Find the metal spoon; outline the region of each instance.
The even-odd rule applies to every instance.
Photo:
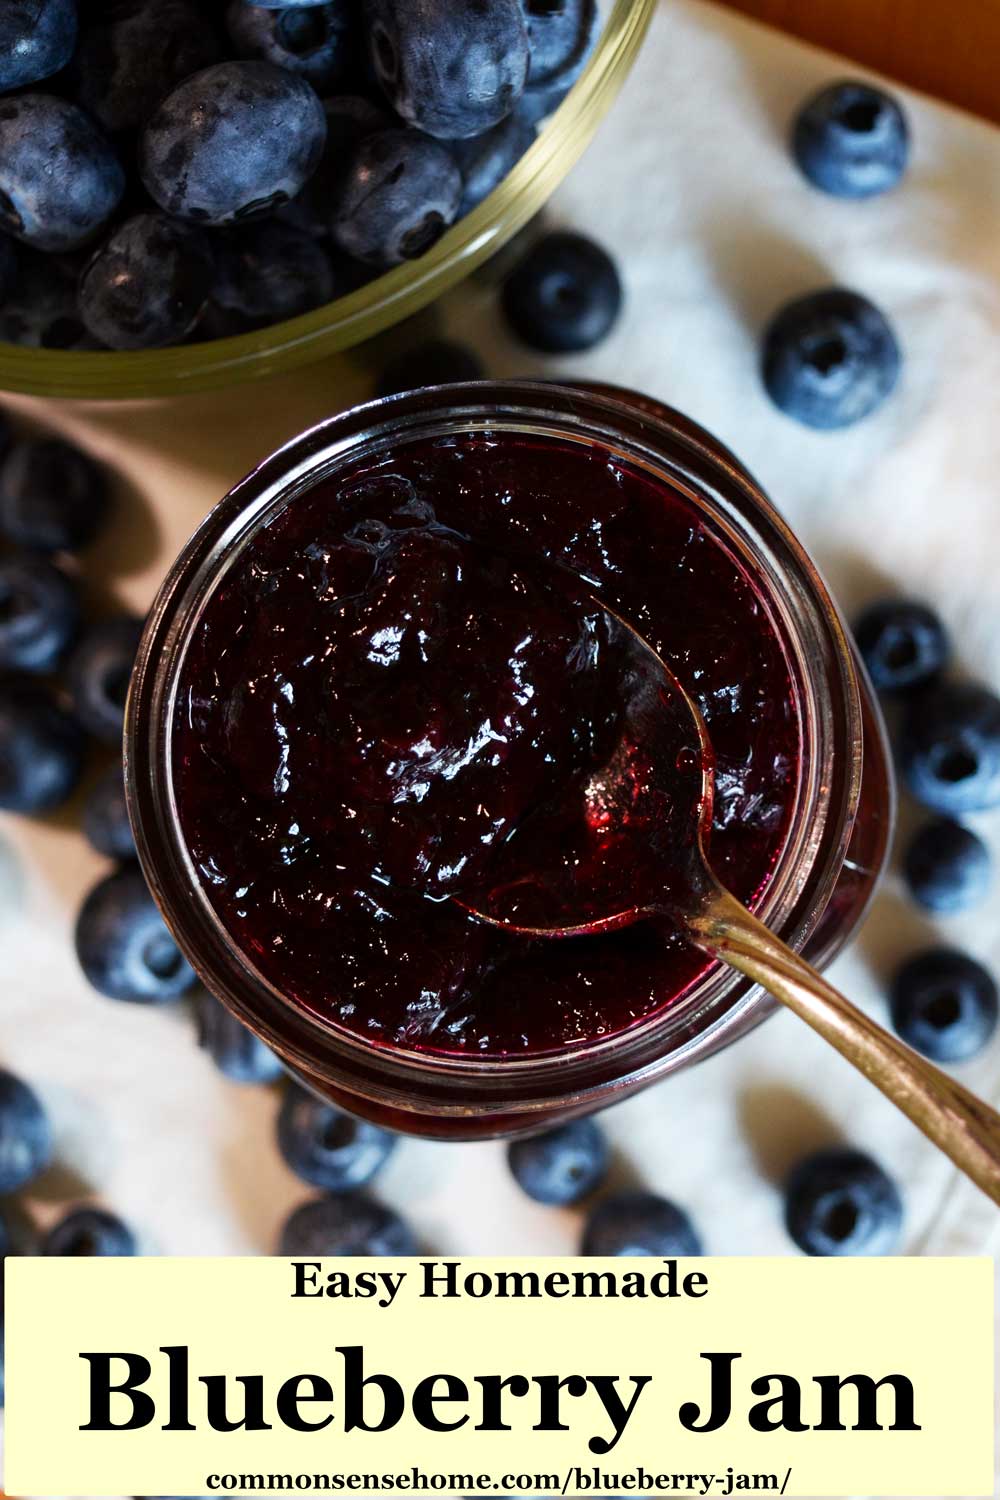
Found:
[[[616,747],[605,765],[576,782],[559,804],[531,817],[506,844],[489,889],[467,895],[461,903],[473,914],[494,925],[534,936],[554,939],[604,932],[650,917],[665,918],[684,929],[700,947],[757,982],[809,1024],[877,1087],[995,1202],[1000,1203],[1000,1114],[867,1017],[720,885],[705,855],[714,793],[714,756],[701,712],[652,646],[609,609],[613,645],[622,657],[625,706]]]

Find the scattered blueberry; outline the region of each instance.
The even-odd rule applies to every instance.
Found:
[[[231,0],[226,13],[226,26],[237,56],[244,58],[259,58],[302,75],[322,94],[345,82],[356,67],[360,44],[357,7],[342,0],[307,7],[267,8],[251,0]]]
[[[467,214],[487,197],[501,182],[534,142],[537,133],[535,124],[517,110],[484,135],[469,140],[453,142],[452,151],[462,173],[464,185],[459,211],[460,216]]]
[[[280,1151],[290,1169],[304,1181],[327,1192],[344,1193],[364,1186],[376,1175],[396,1146],[397,1138],[390,1132],[370,1122],[346,1113],[294,1083],[290,1083],[285,1094],[278,1120],[277,1137]]]
[[[0,531],[20,546],[44,552],[77,551],[93,541],[104,523],[108,508],[108,485],[104,470],[82,450],[60,439],[24,439],[13,446],[0,468]]]
[[[0,305],[0,341],[25,347],[58,350],[83,350],[94,346],[84,326],[78,310],[76,277],[57,258],[21,251],[13,290]]]
[[[92,240],[116,210],[125,189],[125,175],[117,156],[97,127],[81,109],[66,100],[42,94],[25,94],[0,100],[0,224],[16,238],[39,249],[54,252],[72,250]]]
[[[686,1213],[670,1201],[652,1193],[635,1191],[616,1194],[600,1202],[589,1216],[583,1236],[582,1255],[601,1257],[638,1256],[699,1256],[704,1253],[701,1241]]]
[[[592,348],[608,334],[619,316],[623,296],[621,283],[615,264],[600,246],[580,234],[562,231],[550,233],[538,240],[508,278],[502,292],[503,309],[513,332],[529,347],[548,353],[581,352]]]
[[[75,938],[77,957],[90,984],[107,998],[144,1003],[155,1003],[171,1000],[192,988],[196,977],[166,927],[138,868],[129,865],[100,880],[87,897],[77,920]]]
[[[76,0],[0,0],[0,92],[30,86],[59,72],[70,60],[76,43],[77,23]]]
[[[992,877],[992,863],[988,848],[973,831],[947,818],[924,824],[912,839],[904,857],[904,871],[909,888],[915,899],[929,910],[943,914],[953,914],[967,910],[982,902],[989,890]]]
[[[0,558],[0,671],[18,671],[43,674],[53,672],[78,632],[80,617],[78,593],[74,581],[48,560],[27,554],[9,554]]]
[[[456,218],[462,193],[462,176],[453,158],[442,145],[414,131],[387,130],[364,137],[358,144],[336,188],[331,205],[331,235],[342,251],[366,263],[385,268],[419,256],[431,247]]]
[[[131,1230],[115,1215],[105,1210],[91,1207],[81,1207],[71,1211],[55,1224],[45,1237],[42,1244],[42,1254],[52,1256],[97,1257],[121,1257],[134,1256],[137,1252],[136,1240]]]
[[[33,1090],[19,1078],[7,1071],[0,1071],[0,1194],[10,1194],[24,1187],[40,1175],[51,1163],[53,1152],[51,1127],[44,1108]]]
[[[264,61],[231,61],[208,67],[184,81],[163,100],[145,128],[140,147],[140,171],[148,192],[165,212],[201,225],[228,225],[268,210],[296,196],[321,159],[326,133],[326,119],[321,102],[306,80]]]
[[[900,693],[925,685],[943,670],[950,655],[950,642],[940,618],[927,606],[915,601],[892,599],[875,603],[865,611],[857,622],[854,633],[857,644],[876,690],[887,693]]]
[[[211,290],[214,268],[212,249],[201,231],[157,213],[137,214],[118,227],[85,268],[79,283],[79,308],[83,322],[93,336],[112,349],[141,349],[161,347],[179,342],[192,330],[207,302]]]
[[[786,306],[775,316],[766,333],[763,347],[762,370],[765,387],[778,408],[804,425],[820,430],[833,430],[852,425],[874,412],[894,389],[899,379],[901,355],[890,324],[873,304],[854,292],[835,288],[808,295]]]
[[[89,843],[99,853],[119,862],[135,858],[135,844],[127,808],[122,764],[118,762],[106,770],[87,795],[82,812],[82,830]]]
[[[524,103],[535,121],[552,111],[562,100],[579,77],[596,42],[599,18],[596,0],[524,0],[530,59]]]
[[[598,1187],[606,1176],[609,1160],[607,1142],[598,1125],[591,1119],[580,1119],[562,1125],[541,1134],[513,1141],[507,1148],[508,1163],[515,1180],[528,1196],[543,1204],[558,1206],[567,1206],[579,1202]]]
[[[980,1052],[992,1037],[998,1021],[998,992],[996,982],[984,967],[966,954],[949,948],[927,950],[904,963],[893,981],[890,1000],[892,1022],[902,1040],[936,1062],[951,1063],[966,1061]]]
[[[288,1256],[410,1256],[418,1253],[418,1247],[410,1228],[395,1212],[360,1192],[349,1192],[309,1200],[291,1213],[284,1226],[280,1238],[279,1253]]]
[[[903,1221],[903,1206],[898,1189],[878,1163],[861,1152],[847,1148],[834,1148],[821,1151],[800,1162],[791,1174],[786,1190],[785,1215],[787,1231],[797,1246],[807,1254],[817,1256],[870,1256],[891,1254],[898,1245]]]
[[[390,361],[384,368],[377,382],[376,395],[385,397],[429,386],[480,380],[485,377],[485,370],[477,355],[466,346],[449,340],[432,340],[407,351]]]
[[[378,81],[399,116],[435,138],[454,140],[484,134],[512,111],[525,88],[529,59],[527,31],[519,0],[490,0],[489,4],[454,5],[453,0],[424,0],[417,6],[410,0],[366,0],[365,11],[372,61]]]
[[[203,6],[188,0],[117,0],[113,6],[104,6],[84,25],[73,66],[78,101],[112,134],[142,128],[166,94],[185,78],[217,61],[221,53],[218,38]]]
[[[303,314],[329,301],[335,294],[334,268],[329,253],[316,239],[286,223],[262,220],[217,238],[218,275],[213,293],[215,304],[245,317],[250,323],[271,323]]]
[[[69,657],[66,670],[67,683],[79,721],[86,730],[104,743],[117,746],[122,738],[125,705],[131,673],[143,626],[142,620],[129,616],[121,616],[98,622],[87,629]]]
[[[85,755],[85,742],[79,724],[61,705],[47,685],[22,678],[0,678],[0,809],[22,813],[39,813],[51,810],[65,802],[73,794],[82,773]]]
[[[813,185],[834,196],[859,200],[878,195],[897,185],[906,171],[911,143],[906,118],[898,103],[882,90],[865,82],[842,81],[823,89],[802,108],[793,130],[793,152],[802,171]]]
[[[283,1065],[274,1052],[212,995],[202,992],[195,999],[195,1012],[199,1044],[209,1055],[221,1073],[231,1081],[240,1084],[270,1084],[286,1076]]]
[[[918,696],[909,707],[901,734],[901,763],[912,795],[932,810],[952,817],[1000,806],[1000,698],[981,685],[963,683],[937,686]]]

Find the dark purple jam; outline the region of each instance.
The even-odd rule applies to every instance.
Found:
[[[601,601],[626,619],[658,650],[703,710],[716,759],[716,789],[709,855],[721,880],[747,904],[759,900],[784,844],[796,791],[801,739],[789,668],[776,628],[752,579],[688,499],[600,450],[570,442],[499,434],[415,442],[325,481],[297,497],[244,547],[205,606],[182,670],[173,745],[176,797],[183,832],[208,898],[234,942],[289,1002],[380,1045],[489,1056],[536,1054],[609,1037],[678,999],[710,965],[681,935],[642,923],[608,935],[535,942],[490,927],[467,914],[455,898],[489,881],[493,863],[513,831],[558,801],[572,781],[608,758],[621,719],[620,656]]]

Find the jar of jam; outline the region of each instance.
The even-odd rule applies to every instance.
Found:
[[[788,943],[822,966],[842,947],[863,917],[886,859],[895,804],[880,713],[835,606],[808,555],[745,469],[710,435],[670,409],[616,388],[503,382],[424,390],[364,406],[320,424],[265,461],[212,511],[173,567],[151,612],[133,679],[126,728],[126,781],[141,863],[167,921],[202,980],[309,1086],[352,1111],[409,1133],[457,1138],[522,1133],[598,1108],[716,1051],[764,1019],[774,1002],[661,922],[571,939],[540,941],[490,928],[462,906],[462,891],[518,822],[584,769],[614,728],[615,692],[601,641],[606,605],[657,649],[701,707],[716,758],[716,794],[708,855],[720,879]],[[571,577],[579,607],[559,604],[536,582],[540,566]]]

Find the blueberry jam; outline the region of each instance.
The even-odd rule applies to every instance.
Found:
[[[427,1052],[499,1057],[549,1052],[609,1037],[677,1000],[711,963],[675,932],[643,922],[611,934],[545,942],[499,931],[470,916],[453,897],[485,880],[510,834],[608,756],[621,722],[621,658],[614,631],[595,598],[626,619],[658,650],[702,709],[716,760],[716,790],[709,853],[719,877],[745,903],[759,900],[786,839],[797,787],[801,734],[789,666],[777,629],[752,579],[692,501],[603,450],[567,441],[496,433],[414,441],[355,464],[298,495],[246,542],[205,604],[181,669],[173,737],[173,776],[181,828],[207,898],[236,945],[291,1004],[377,1044]]]

